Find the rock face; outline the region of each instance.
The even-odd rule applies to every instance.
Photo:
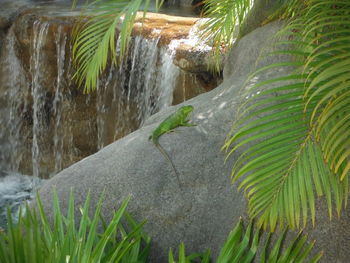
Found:
[[[25,1],[20,1],[12,0],[14,1],[1,0],[0,2],[1,6],[0,13],[0,50],[1,50],[3,42],[5,38],[7,32],[12,23],[13,20],[18,14],[22,9],[29,5],[29,3]]]
[[[267,23],[271,18],[271,16],[274,16],[279,9],[286,3],[289,1],[285,0],[265,0],[263,1],[254,1],[254,4],[252,8],[249,12],[242,25],[239,32],[240,36],[243,36],[247,34],[258,27],[262,26],[262,25]]]
[[[198,18],[172,16],[161,14],[148,13],[144,20],[141,12],[137,17],[133,30],[133,35],[141,35],[146,38],[156,38],[160,40],[158,46],[168,46],[172,53],[173,57],[173,63],[180,68],[180,74],[174,91],[173,106],[186,100],[213,89],[221,82],[221,77],[210,72],[208,55],[211,51],[211,47],[199,39],[199,26],[202,20]],[[141,23],[143,19],[143,24]]]
[[[196,123],[197,127],[182,127],[176,132],[162,136],[160,142],[172,159],[180,174],[181,190],[169,164],[147,138],[154,128],[178,107],[171,107],[152,116],[143,127],[68,168],[46,182],[40,191],[46,209],[50,210],[51,202],[52,188],[56,188],[66,210],[70,190],[73,186],[77,204],[82,205],[88,191],[90,190],[95,201],[105,189],[106,197],[103,213],[110,218],[112,212],[128,195],[132,197],[128,208],[131,214],[139,220],[148,220],[144,230],[152,237],[153,243],[150,262],[167,262],[167,254],[170,247],[177,248],[180,242],[185,242],[187,252],[199,252],[211,247],[215,259],[231,228],[246,211],[246,203],[242,194],[237,192],[236,187],[230,184],[231,161],[237,158],[239,153],[235,155],[224,165],[224,154],[220,150],[229,131],[239,103],[239,91],[248,76],[256,67],[279,61],[279,57],[269,57],[262,59],[260,55],[261,51],[272,45],[270,39],[281,27],[281,23],[272,23],[256,30],[241,39],[230,54],[225,73],[225,79],[222,85],[214,90],[199,96],[185,103],[195,106],[190,122]],[[317,239],[316,250],[323,250],[325,254],[321,262],[346,262],[350,256],[348,248],[350,228],[349,222],[350,216],[349,209],[345,210],[341,219],[329,222],[326,209],[320,201],[317,214],[317,228],[307,230],[310,240]],[[267,76],[258,74],[257,79],[265,80]],[[275,70],[271,74],[276,77],[280,72]]]
[[[169,12],[169,11],[175,15],[186,16],[191,16],[198,15],[201,13],[203,6],[204,5],[203,0],[165,0],[163,5],[161,9],[160,10],[161,12],[165,11]]]
[[[47,177],[57,172],[138,128],[147,117],[168,105],[177,104],[216,87],[219,79],[212,76],[207,77],[204,71],[195,72],[177,67],[173,61],[178,46],[167,47],[174,40],[179,41],[188,36],[191,28],[198,19],[173,17],[148,13],[142,31],[140,27],[140,15],[135,23],[128,53],[122,65],[109,67],[102,78],[97,92],[85,96],[72,79],[75,71],[71,59],[71,30],[78,17],[69,13],[56,13],[51,10],[37,8],[24,10],[21,14],[15,17],[6,17],[3,23],[0,13],[0,34],[6,35],[0,58],[1,67],[0,72],[0,124],[2,128],[0,132],[0,168]],[[193,47],[188,47],[187,52],[190,56]]]

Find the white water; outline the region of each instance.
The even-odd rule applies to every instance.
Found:
[[[54,98],[53,103],[53,113],[55,116],[54,141],[55,168],[54,171],[55,172],[62,170],[62,155],[64,154],[63,149],[63,140],[64,132],[62,128],[62,110],[63,96],[62,91],[64,83],[64,75],[65,53],[65,49],[67,42],[67,37],[62,31],[62,26],[59,26],[58,33],[55,37],[55,41],[57,53],[57,76],[56,89]]]
[[[136,36],[132,42],[132,46],[129,51],[128,56],[120,66],[116,68],[112,66],[109,70],[108,75],[105,81],[101,81],[97,91],[98,101],[97,105],[98,117],[98,148],[100,149],[110,142],[119,138],[123,134],[131,133],[135,127],[130,126],[130,122],[134,124],[138,127],[142,126],[145,120],[150,116],[160,110],[171,105],[173,98],[173,92],[178,80],[179,70],[172,62],[172,56],[167,49],[157,47],[160,39],[145,39],[140,36]],[[113,116],[107,114],[114,111]],[[110,133],[113,129],[113,134]]]
[[[6,82],[2,83],[6,90],[4,99],[0,109],[0,140],[1,144],[0,151],[0,171],[2,169],[16,171],[19,169],[20,164],[23,160],[24,156],[25,141],[28,141],[28,134],[23,129],[24,123],[23,119],[17,117],[22,113],[25,117],[28,110],[28,105],[25,98],[28,96],[30,91],[22,89],[22,84],[27,82],[26,76],[23,68],[15,53],[14,47],[15,43],[15,37],[12,30],[11,30],[8,35],[6,40],[4,49],[8,50],[7,56],[2,58],[0,62],[4,66],[2,67],[1,76],[11,76]]]
[[[33,121],[32,144],[32,173],[35,177],[39,177],[39,168],[41,156],[42,153],[40,147],[43,145],[39,145],[39,141],[45,134],[44,124],[45,120],[45,98],[46,92],[45,88],[41,83],[44,78],[45,70],[41,66],[42,54],[41,49],[44,41],[47,34],[49,23],[42,23],[39,21],[34,21],[34,32],[38,32],[34,36],[33,44],[31,50],[30,71],[32,75],[31,89],[31,93],[33,100]]]

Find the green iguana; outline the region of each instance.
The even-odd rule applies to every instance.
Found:
[[[164,121],[160,123],[158,127],[154,130],[148,140],[152,140],[154,144],[163,155],[170,163],[180,185],[179,175],[172,161],[169,156],[159,143],[159,137],[165,133],[172,132],[176,127],[183,126],[196,126],[192,124],[189,124],[187,118],[189,114],[193,111],[193,106],[189,105],[180,108],[174,113],[167,117]]]

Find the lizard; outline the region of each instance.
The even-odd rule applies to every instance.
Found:
[[[165,158],[165,159],[169,161],[176,176],[179,184],[181,186],[179,178],[179,174],[177,170],[176,169],[174,164],[169,156],[160,144],[159,141],[159,137],[165,133],[168,133],[173,131],[176,127],[183,126],[196,126],[193,124],[189,124],[187,118],[189,114],[193,111],[193,106],[189,105],[180,108],[174,113],[169,116],[163,121],[159,124],[159,125],[151,134],[148,140],[152,140],[154,144]]]

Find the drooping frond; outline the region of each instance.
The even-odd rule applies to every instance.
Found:
[[[247,227],[243,226],[242,220],[240,220],[229,234],[221,249],[216,262],[225,263],[246,263],[257,262],[257,255],[259,255],[259,262],[263,263],[268,262],[268,263],[277,262],[281,263],[300,262],[316,263],[320,260],[323,254],[322,252],[317,253],[313,258],[311,258],[314,242],[308,244],[307,237],[300,232],[295,238],[286,244],[282,245],[286,240],[287,232],[286,230],[278,234],[274,234],[275,238],[270,238],[272,237],[271,233],[267,234],[262,233],[261,228],[255,228],[252,220]],[[185,246],[182,242],[179,248],[177,260],[174,255],[172,249],[169,250],[168,263],[191,263],[193,262],[210,263],[210,250],[200,254],[196,253],[190,255],[186,255],[185,250]],[[264,243],[260,241],[264,239]]]
[[[73,59],[77,69],[74,76],[79,86],[84,86],[84,92],[89,92],[95,89],[100,74],[104,71],[109,59],[116,63],[121,59],[126,51],[132,28],[138,10],[140,10],[142,3],[144,7],[144,15],[147,11],[150,0],[113,0],[105,1],[99,0],[92,3],[92,7],[83,14],[88,16],[83,19],[81,23],[77,26],[73,32],[74,36],[73,47]],[[116,52],[116,33],[117,27],[119,32],[119,53]]]
[[[312,110],[312,116],[310,121],[310,125],[317,125],[316,136],[322,147],[324,159],[329,165],[330,169],[342,179],[348,176],[350,169],[350,136],[349,132],[350,128],[350,1],[336,1],[314,0],[312,5],[309,10],[304,31],[304,37],[309,38],[313,44],[310,53],[306,60],[306,67],[305,69],[308,73],[308,79],[310,83],[305,90],[306,110]],[[316,105],[310,105],[310,101],[317,96],[320,96]]]
[[[306,226],[309,212],[314,223],[315,217],[315,195],[320,196],[326,193],[327,200],[329,205],[329,214],[332,215],[331,191],[338,193],[340,188],[336,177],[330,176],[330,172],[323,161],[322,154],[320,147],[316,142],[312,130],[308,127],[311,111],[304,112],[304,105],[303,96],[305,75],[301,74],[293,74],[259,83],[254,87],[259,91],[251,98],[252,104],[248,103],[238,123],[241,127],[235,131],[224,146],[228,148],[232,146],[229,154],[238,150],[241,154],[234,166],[232,173],[235,182],[241,178],[239,188],[244,188],[249,201],[249,212],[252,217],[260,216],[259,223],[266,227],[269,223],[272,230],[276,227],[278,220],[285,221],[293,228],[297,228],[301,225]],[[336,203],[338,212],[342,204],[341,199]]]
[[[280,0],[277,2],[279,2],[281,6],[271,15],[270,15],[264,23],[265,24],[272,21],[279,19],[291,19],[296,18],[299,16],[303,9],[307,8],[309,0]]]
[[[252,217],[259,217],[259,223],[274,230],[277,224],[286,222],[291,228],[298,228],[302,225],[305,226],[310,215],[313,224],[315,220],[315,201],[317,196],[325,195],[330,218],[334,204],[339,215],[348,198],[348,181],[350,149],[349,130],[350,123],[349,64],[350,49],[349,42],[350,31],[349,22],[350,3],[346,1],[313,0],[308,2],[308,7],[287,29],[290,35],[282,43],[285,48],[271,54],[282,53],[292,55],[289,61],[274,64],[258,71],[258,75],[273,70],[280,73],[282,68],[289,67],[287,73],[275,78],[257,82],[249,92],[250,96],[241,108],[240,116],[224,147],[230,153],[239,152],[240,156],[234,165],[232,172],[233,180],[240,183],[239,188],[244,188],[249,203],[249,212]],[[291,47],[287,51],[286,46]]]
[[[259,251],[261,263],[268,262],[278,262],[282,263],[295,262],[318,262],[322,256],[322,252],[318,254],[311,259],[307,259],[315,243],[306,244],[308,238],[300,233],[293,241],[289,242],[284,250],[282,248],[282,244],[285,240],[286,236],[286,230],[278,235],[273,243],[271,238],[270,240],[271,234],[269,234],[264,243],[260,245],[262,237],[260,229],[254,229],[254,226],[252,222],[244,229],[242,222],[240,221],[230,233],[223,247],[220,252],[217,262],[226,263],[238,263],[243,262],[248,263],[253,262],[258,251]]]
[[[213,45],[213,58],[215,69],[218,70],[220,66],[219,63],[221,55],[222,47],[226,49],[231,47],[234,42],[235,37],[235,31],[241,24],[245,16],[248,12],[252,5],[252,0],[204,0],[205,6],[204,8],[205,10],[204,16],[209,19],[202,25],[201,39],[212,41]]]

